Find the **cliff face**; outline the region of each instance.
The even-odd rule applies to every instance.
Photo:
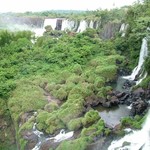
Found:
[[[101,21],[100,20],[92,21],[94,20],[89,21],[85,20],[70,20],[63,18],[56,18],[54,19],[45,19],[45,20],[44,24],[49,25],[51,25],[54,31],[55,30],[63,30],[61,31],[69,30],[75,32],[82,32],[86,30],[88,28],[96,29],[96,30],[100,31],[100,32],[99,36],[103,39],[109,39],[113,37],[120,31],[121,23],[122,22],[109,22],[103,25],[101,25]]]
[[[96,29],[100,34],[99,33],[100,38],[105,39],[109,39],[115,36],[116,32],[117,34],[121,28],[121,24],[119,21],[118,23],[112,22],[108,22],[102,25],[101,21],[100,19],[94,20],[81,20],[61,18],[46,18],[46,19],[38,17],[34,17],[10,16],[1,16],[0,19],[1,26],[12,26],[16,25],[26,26],[26,28],[30,30],[31,27],[31,29],[35,28],[44,29],[47,25],[51,25],[53,30],[60,30],[64,31],[69,30],[75,32],[82,32],[86,30],[88,28]],[[15,26],[15,30],[17,27]],[[24,28],[21,29],[25,29],[25,26]]]
[[[101,33],[100,36],[102,39],[109,39],[115,36],[115,34],[119,32],[121,25],[121,23],[107,22],[109,23],[105,24]]]

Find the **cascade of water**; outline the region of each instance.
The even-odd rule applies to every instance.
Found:
[[[61,30],[66,30],[66,29],[70,30],[74,30],[73,29],[75,25],[75,22],[73,21],[68,20],[64,19],[62,23],[62,26]]]
[[[121,36],[122,37],[124,37],[126,33],[127,27],[128,29],[128,24],[123,23],[120,28],[120,31],[118,32],[122,33]]]
[[[81,32],[85,31],[88,26],[86,21],[84,20],[80,22],[77,32]]]
[[[143,123],[143,128],[141,130],[137,131],[133,131],[128,134],[121,139],[117,141],[113,141],[109,147],[108,146],[108,150],[150,150],[150,124],[149,126],[150,120],[150,110],[149,110],[147,118],[144,124]]]
[[[119,140],[113,141],[109,147],[108,146],[108,150],[150,150],[150,124],[149,126],[150,120],[150,110],[149,110],[145,123],[143,125],[142,129],[138,131],[133,131],[126,135],[122,138]],[[138,65],[135,67],[131,75],[126,77],[123,77],[130,80],[134,80],[135,78],[139,73],[143,66],[144,60],[145,58],[148,54],[147,40],[145,37],[142,42],[142,44],[140,54]],[[142,74],[144,73],[141,73],[139,77],[142,77],[135,83],[138,84],[147,76],[147,74],[146,72],[143,77]],[[130,108],[132,107],[131,105]]]
[[[59,134],[54,137],[52,137],[46,140],[54,140],[54,142],[60,142],[64,140],[68,139],[72,137],[74,133],[74,131],[71,131],[67,133],[66,134],[64,129],[62,129]]]
[[[64,129],[60,130],[60,133],[54,137],[50,137],[50,138],[45,136],[43,132],[39,132],[41,131],[37,130],[36,125],[36,123],[34,123],[33,128],[33,133],[38,136],[38,142],[32,150],[39,150],[43,142],[50,140],[54,140],[54,142],[60,142],[64,140],[68,139],[72,137],[74,133],[74,131],[71,131],[67,133],[66,134]]]
[[[41,145],[42,141],[45,141],[46,138],[44,137],[44,133],[39,131],[39,130],[36,129],[36,123],[34,123],[33,128],[33,133],[38,136],[38,142],[32,150],[39,150]]]
[[[139,73],[141,70],[143,66],[145,59],[146,58],[148,54],[147,40],[148,39],[144,38],[143,37],[142,44],[140,52],[139,61],[137,66],[133,69],[132,74],[128,76],[124,76],[123,78],[130,80],[134,80],[137,75],[139,75]],[[137,83],[139,83],[138,81]],[[141,83],[141,80],[140,81]]]
[[[125,23],[123,23],[120,28],[120,31],[118,32],[124,32],[126,24],[125,26]]]
[[[49,19],[45,19],[44,23],[44,27],[48,26],[46,25],[51,25],[52,29],[55,30],[57,21],[57,18],[51,18]]]
[[[91,19],[89,26],[89,28],[94,28],[94,23]]]

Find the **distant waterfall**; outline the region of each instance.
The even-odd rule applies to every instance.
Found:
[[[77,32],[81,32],[85,31],[88,26],[86,21],[84,20],[80,22]]]
[[[126,33],[127,27],[128,29],[128,24],[123,23],[120,28],[120,29],[119,33],[121,33],[121,37],[124,37]]]
[[[94,23],[91,19],[89,26],[89,28],[94,28]]]
[[[44,27],[48,26],[46,25],[51,25],[52,29],[55,30],[57,21],[57,18],[53,18],[55,19],[51,18],[49,19],[45,19],[44,23]]]
[[[139,74],[142,69],[145,59],[146,58],[148,54],[147,39],[145,38],[143,38],[141,47],[139,59],[138,64],[133,70],[131,75],[123,77],[124,78],[130,80],[134,80],[135,79],[138,74],[139,76]],[[137,83],[139,83],[138,80]],[[145,75],[144,76],[145,78]]]
[[[68,30],[72,31],[74,29],[75,23],[76,22],[64,19],[62,22],[62,26],[61,30],[64,31],[68,29]]]
[[[150,110],[149,110],[147,118],[144,124],[143,123],[143,128],[141,130],[137,131],[133,131],[125,136],[119,140],[117,141],[113,141],[109,147],[108,146],[108,150],[150,150]]]

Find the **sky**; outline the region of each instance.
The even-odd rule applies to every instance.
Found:
[[[130,5],[137,0],[5,0],[1,3],[0,8],[0,12],[23,12],[30,11],[34,12],[38,11],[55,10],[88,10],[105,9],[110,9],[116,7],[118,8],[125,5]]]

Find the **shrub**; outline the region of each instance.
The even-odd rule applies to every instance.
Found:
[[[67,126],[69,130],[73,130],[73,131],[77,130],[82,127],[82,118],[78,118],[70,120],[68,124],[67,125]]]
[[[61,142],[61,143],[56,150],[67,150],[69,148],[71,150],[86,150],[88,143],[90,143],[90,139],[87,137],[83,137],[73,140],[69,141],[65,141]]]
[[[73,72],[77,75],[81,75],[82,73],[82,69],[80,64],[75,64],[73,67]]]
[[[98,111],[95,110],[91,110],[87,112],[82,120],[83,127],[84,126],[86,126],[94,123],[95,122],[100,119],[100,116]]]
[[[45,105],[44,110],[50,113],[50,112],[54,112],[53,111],[58,109],[59,107],[57,103],[58,102],[53,101]]]

